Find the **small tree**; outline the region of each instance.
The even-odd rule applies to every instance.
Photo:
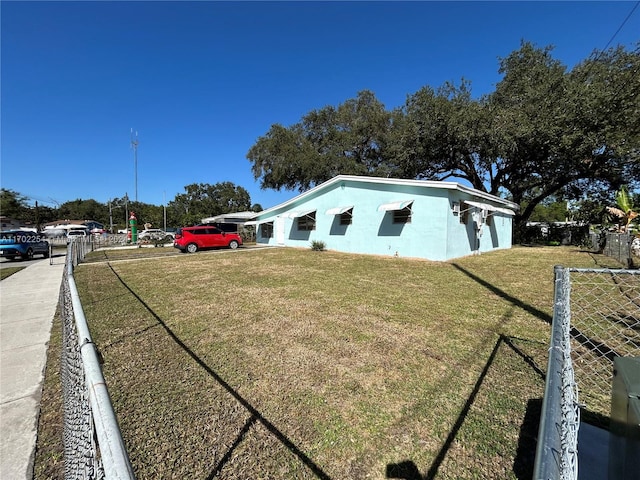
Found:
[[[629,194],[626,187],[622,187],[616,194],[616,201],[617,207],[607,207],[607,211],[621,220],[619,227],[619,232],[629,232],[630,225],[639,215],[637,211],[635,211],[632,198]]]

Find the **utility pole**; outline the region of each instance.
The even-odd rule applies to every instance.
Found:
[[[163,212],[164,226],[163,231],[166,232],[167,225],[166,224],[166,200],[165,196],[166,192],[164,190],[163,193]]]
[[[138,131],[135,132],[135,137],[132,127],[131,129],[130,137],[131,139],[131,148],[133,148],[134,154],[134,169],[135,191],[135,201],[138,202],[138,192],[137,169],[137,158],[138,136]]]
[[[38,232],[41,230],[40,226],[39,209],[38,202],[36,199],[35,204],[35,225]]]
[[[129,226],[128,228],[129,223],[128,222],[129,218],[128,209],[128,193],[125,192],[125,198],[124,196],[125,206],[125,227],[128,231]]]
[[[112,234],[114,233],[113,230],[113,222],[112,209],[112,205],[111,200],[110,198],[108,203],[109,207],[109,214],[110,224],[110,228],[109,232]]]

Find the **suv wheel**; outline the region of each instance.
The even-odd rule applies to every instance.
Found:
[[[197,252],[198,248],[198,247],[195,243],[191,243],[187,245],[186,250],[189,253],[193,253]]]
[[[29,260],[33,259],[33,250],[30,248],[28,248],[27,252],[23,255],[22,256],[23,260]]]

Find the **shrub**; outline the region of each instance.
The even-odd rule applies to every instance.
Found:
[[[311,240],[311,249],[314,251],[324,251],[326,248],[326,244],[322,241],[317,240],[313,240],[312,242]]]

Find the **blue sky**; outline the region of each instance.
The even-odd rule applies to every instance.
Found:
[[[402,105],[408,95],[427,85],[436,88],[447,81],[471,80],[473,96],[490,93],[500,79],[498,59],[519,48],[522,39],[541,46],[554,45],[553,56],[570,68],[610,42],[631,48],[640,38],[640,7],[625,21],[637,2],[153,2],[23,2],[1,1],[1,186],[50,205],[80,198],[105,202],[126,193],[134,200],[136,187],[133,150],[130,145],[130,129],[138,132],[137,183],[138,201],[159,205],[174,198],[187,184],[229,181],[248,190],[252,201],[268,208],[295,196],[298,192],[261,190],[245,154],[274,123],[290,126],[311,110],[342,103],[368,88],[389,110]]]

